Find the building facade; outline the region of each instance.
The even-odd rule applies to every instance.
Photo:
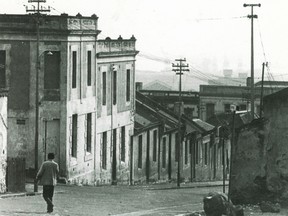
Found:
[[[214,115],[230,112],[230,106],[234,105],[238,106],[239,110],[242,111],[246,110],[250,110],[250,98],[251,98],[249,85],[245,86],[230,86],[208,85],[200,85],[199,102],[200,118],[205,121]],[[271,94],[280,90],[284,88],[283,86],[283,82],[273,82],[273,86],[266,83],[263,87],[263,96]],[[254,103],[255,111],[256,115],[260,113],[260,105],[261,89],[261,85],[255,83]],[[278,83],[280,85],[275,85]]]
[[[222,144],[216,135],[215,131],[215,127],[199,119],[190,120],[187,116],[183,115],[181,119],[181,141],[179,142],[178,116],[155,101],[146,96],[140,92],[136,92],[136,104],[135,127],[131,149],[132,154],[131,159],[131,184],[137,184],[153,182],[158,182],[177,181],[178,165],[179,164],[181,182],[188,181],[196,181],[215,180],[223,178],[222,155]]]
[[[179,100],[179,91],[174,91],[170,89],[170,90],[164,86],[158,81],[154,81],[156,82],[151,83],[151,87],[143,88],[142,87],[142,83],[137,81],[136,85],[137,91],[138,91],[161,104],[163,106],[173,111],[175,110],[175,105]],[[195,118],[199,118],[199,94],[198,92],[186,91],[182,91],[181,94],[181,99],[184,105],[183,107],[184,113],[187,117],[191,119]],[[153,85],[154,89],[151,89]]]
[[[96,176],[97,183],[110,183],[114,184],[121,183],[129,183],[129,149],[131,140],[130,138],[133,133],[134,125],[135,101],[135,57],[138,52],[135,48],[135,44],[136,40],[133,35],[130,39],[122,39],[121,36],[117,39],[106,38],[105,40],[97,40],[97,100],[96,149],[98,149],[96,156]]]
[[[125,155],[128,154],[129,132],[133,126],[134,68],[135,52],[135,38],[124,40],[97,41],[97,37],[100,32],[98,28],[98,18],[95,14],[90,17],[84,17],[79,14],[75,16],[70,16],[63,14],[59,16],[40,16],[39,41],[36,36],[36,15],[0,15],[0,46],[1,64],[5,65],[5,71],[0,73],[5,79],[5,87],[9,89],[8,116],[8,157],[26,157],[26,169],[35,172],[35,148],[37,144],[38,150],[38,165],[44,161],[48,152],[55,152],[55,161],[59,163],[60,175],[72,183],[79,184],[86,184],[109,183],[116,180],[121,173],[115,170],[121,170],[122,163],[118,162],[109,166],[109,171],[102,170],[103,164],[99,164],[106,158],[106,163],[112,163],[108,154],[112,149],[108,143],[125,142]],[[36,111],[37,104],[39,109],[38,144],[35,143]],[[120,152],[114,146],[113,160],[118,160]],[[36,102],[35,94],[38,86],[39,93],[39,102]],[[107,140],[105,150],[102,144],[105,136]],[[129,80],[124,92],[122,88],[128,78]],[[36,88],[37,72],[39,76],[39,84]],[[105,83],[102,75],[106,71]],[[113,173],[110,171],[110,167],[114,167]],[[105,97],[106,105],[102,104]],[[120,140],[120,134],[125,134]],[[39,52],[36,51],[39,44]],[[115,138],[111,142],[110,137]],[[127,160],[123,166],[127,166]],[[106,150],[107,156],[103,155]],[[113,76],[113,81],[109,78]],[[122,98],[125,93],[126,98]]]
[[[0,193],[2,193],[6,192],[6,186],[7,188],[6,181],[6,176],[7,158],[7,132],[8,128],[7,123],[7,93],[5,90],[1,89],[0,90]]]

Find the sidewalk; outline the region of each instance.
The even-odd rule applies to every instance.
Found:
[[[172,183],[166,183],[168,182],[163,183],[147,184],[140,185],[136,185],[133,187],[143,187],[144,189],[151,190],[161,190],[176,189],[195,188],[208,187],[223,186],[223,181],[212,181],[208,182],[193,182],[181,183],[179,188],[177,185],[178,184],[174,182]],[[225,186],[227,189],[229,181],[225,181]]]
[[[141,188],[145,190],[165,190],[178,189],[208,187],[223,186],[223,181],[215,181],[211,182],[195,182],[181,183],[179,188],[175,182],[171,183],[163,182],[164,183],[145,184],[129,186],[130,185],[119,185],[115,187],[129,187],[130,189],[134,188],[137,189]],[[0,199],[15,197],[29,196],[42,195],[43,190],[41,185],[38,185],[38,192],[34,192],[34,184],[32,183],[26,183],[25,188],[26,192],[20,192],[16,193],[8,192],[4,194],[0,194]],[[77,187],[76,185],[62,184],[58,184],[57,186],[63,187],[68,186],[73,187],[73,186]],[[55,191],[55,193],[64,193],[64,191]],[[226,188],[228,185],[228,181],[225,182]],[[104,187],[110,187],[109,185],[105,185]],[[103,187],[101,186],[96,186],[99,187]]]

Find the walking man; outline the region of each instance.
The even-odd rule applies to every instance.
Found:
[[[40,180],[40,184],[43,185],[43,197],[47,204],[47,213],[52,213],[53,211],[53,202],[54,186],[56,185],[59,172],[59,167],[57,163],[53,160],[55,156],[54,157],[54,153],[48,153],[48,160],[44,162],[43,163],[40,168],[40,169],[37,174],[36,179],[37,181]]]

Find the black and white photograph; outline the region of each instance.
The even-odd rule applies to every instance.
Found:
[[[87,0],[1,0],[0,13],[0,216],[49,216],[276,216],[288,216],[288,31],[286,26],[288,19],[288,1],[250,0]]]

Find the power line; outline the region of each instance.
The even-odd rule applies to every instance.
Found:
[[[247,18],[247,16],[240,16],[238,17],[225,17],[227,18],[223,17],[213,18],[208,18],[196,19],[197,22],[202,21],[213,21],[224,20],[239,19],[243,18]]]

